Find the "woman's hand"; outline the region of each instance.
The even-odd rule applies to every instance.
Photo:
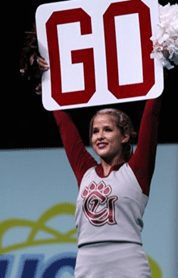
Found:
[[[43,72],[48,70],[49,68],[49,66],[45,59],[43,57],[39,56],[36,60],[40,70],[41,71]]]

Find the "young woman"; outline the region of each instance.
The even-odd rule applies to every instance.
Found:
[[[76,278],[147,278],[151,277],[149,265],[142,244],[141,233],[143,226],[143,222],[142,218],[147,204],[150,189],[150,185],[154,169],[155,161],[160,105],[160,97],[153,100],[147,100],[144,110],[139,131],[138,144],[133,154],[130,145],[131,139],[135,134],[129,117],[124,113],[118,110],[112,109],[106,109],[98,111],[91,121],[90,128],[90,139],[92,147],[101,160],[98,164],[89,152],[88,154],[76,128],[67,114],[62,111],[54,111],[54,116],[58,125],[66,153],[77,180],[79,188],[76,210],[76,224],[78,231],[78,252],[75,271]]]
[[[131,146],[131,142],[135,134],[130,118],[122,111],[115,109],[106,109],[100,110],[92,117],[90,125],[90,141],[93,149],[100,159],[98,163],[86,149],[76,127],[67,113],[61,110],[53,112],[63,143],[69,162],[76,177],[79,189],[76,207],[76,224],[78,232],[78,251],[75,270],[75,278],[151,278],[151,273],[148,261],[142,245],[141,233],[143,226],[143,215],[148,201],[151,181],[153,175],[155,163],[157,140],[158,127],[161,101],[161,97],[157,97],[159,98],[147,100],[144,109],[140,125],[137,145],[133,153]],[[37,63],[42,71],[49,69],[48,65],[44,59],[39,56]]]

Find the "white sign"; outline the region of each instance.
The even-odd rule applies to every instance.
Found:
[[[36,12],[36,22],[38,42],[41,55],[46,59],[50,67],[49,71],[45,72],[42,79],[42,98],[44,107],[48,110],[64,109],[90,106],[155,98],[161,94],[163,89],[163,66],[157,61],[149,57],[152,50],[152,44],[150,37],[156,32],[158,20],[158,5],[157,1],[151,0],[144,1],[138,0],[124,1],[104,0],[100,1],[72,0],[40,5]]]

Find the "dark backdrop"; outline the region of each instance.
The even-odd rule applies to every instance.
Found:
[[[52,113],[43,108],[40,96],[33,93],[30,83],[20,77],[19,72],[19,65],[20,53],[24,40],[24,31],[31,30],[35,12],[38,5],[45,3],[45,1],[37,1],[27,0],[21,3],[14,3],[12,7],[10,5],[4,9],[6,20],[1,21],[1,88],[0,131],[0,149],[38,148],[57,147],[62,145],[61,141]],[[173,70],[165,70],[165,84],[163,105],[160,120],[158,143],[178,143],[178,126],[177,122],[178,118],[178,65]],[[86,145],[89,145],[88,136],[88,126],[89,120],[98,107],[84,108],[69,110],[75,123],[76,122],[82,137]],[[138,131],[140,119],[144,105],[144,101],[121,104],[116,106],[128,113],[131,117],[136,130]],[[159,1],[160,4],[165,5],[169,1]],[[171,1],[172,5],[178,1]],[[117,105],[111,105],[114,107]]]

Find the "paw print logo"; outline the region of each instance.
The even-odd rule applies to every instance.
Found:
[[[92,183],[88,186],[86,187],[82,193],[82,197],[85,199],[85,198],[94,193],[95,194],[99,196],[101,195],[101,197],[104,196],[108,196],[111,192],[112,191],[110,186],[106,186],[103,182],[99,184],[98,185],[94,183]]]
[[[83,210],[87,218],[90,222],[92,224],[96,226],[101,226],[107,223],[110,224],[116,224],[115,215],[115,203],[118,198],[116,197],[118,196],[110,196],[112,192],[111,186],[106,184],[102,181],[101,183],[97,184],[93,182],[88,186],[86,186],[81,195],[83,199]]]

